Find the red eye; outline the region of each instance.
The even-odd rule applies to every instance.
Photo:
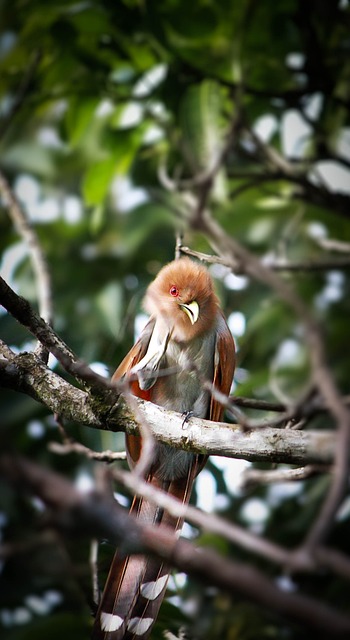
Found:
[[[174,296],[172,297],[177,297],[179,295],[179,291],[177,287],[174,284],[170,289],[170,295]]]

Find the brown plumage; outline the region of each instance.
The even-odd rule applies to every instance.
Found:
[[[133,394],[171,410],[217,421],[221,420],[223,412],[221,404],[203,388],[202,379],[212,381],[217,389],[227,395],[231,387],[235,361],[234,342],[221,310],[207,269],[187,258],[182,258],[165,266],[148,288],[144,302],[145,309],[150,315],[150,319],[138,340],[116,370],[113,379],[117,380],[131,373],[138,375],[130,384]],[[94,625],[93,640],[146,640],[149,636],[165,593],[169,568],[159,561],[143,556],[122,558],[117,551],[111,567]],[[185,452],[157,442],[150,471],[147,479],[151,484],[164,490],[187,504],[190,498],[193,481],[206,462],[206,457]],[[182,522],[143,499],[135,497],[131,509],[144,523],[168,526],[173,532],[182,527]],[[134,466],[138,460],[142,444],[140,437],[126,435],[126,446],[130,467]],[[158,372],[167,368],[172,374],[158,376]]]

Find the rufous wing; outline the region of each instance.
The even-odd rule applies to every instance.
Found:
[[[217,334],[215,347],[213,385],[218,391],[228,397],[231,387],[235,366],[235,346],[233,338],[225,319],[220,311],[217,326]],[[213,394],[210,402],[208,419],[221,422],[224,411],[224,407]]]
[[[127,377],[131,370],[146,354],[155,324],[155,320],[151,318],[146,325],[140,335],[137,341],[124,358],[116,370],[112,377],[113,382],[124,379],[127,383]],[[132,435],[126,435],[126,448],[129,464],[133,467],[139,459],[141,451],[141,437]],[[146,391],[141,389],[136,378],[130,380],[128,387],[130,391],[134,396],[147,400],[151,400],[151,389]]]
[[[128,374],[131,370],[145,355],[154,329],[155,323],[154,318],[151,318],[142,331],[137,341],[124,358],[116,370],[112,377],[113,382],[120,380]],[[144,391],[140,388],[136,379],[130,381],[130,389],[135,396],[145,399],[150,399],[150,395],[149,391]]]

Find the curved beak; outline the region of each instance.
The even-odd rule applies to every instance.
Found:
[[[197,302],[193,301],[187,304],[180,304],[180,308],[186,313],[190,320],[192,325],[198,320],[199,316],[199,306]]]

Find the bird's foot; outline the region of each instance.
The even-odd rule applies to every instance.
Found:
[[[187,426],[188,421],[189,423],[190,418],[194,416],[194,412],[192,411],[186,411],[182,413],[183,422],[182,423],[182,429],[185,429]]]

